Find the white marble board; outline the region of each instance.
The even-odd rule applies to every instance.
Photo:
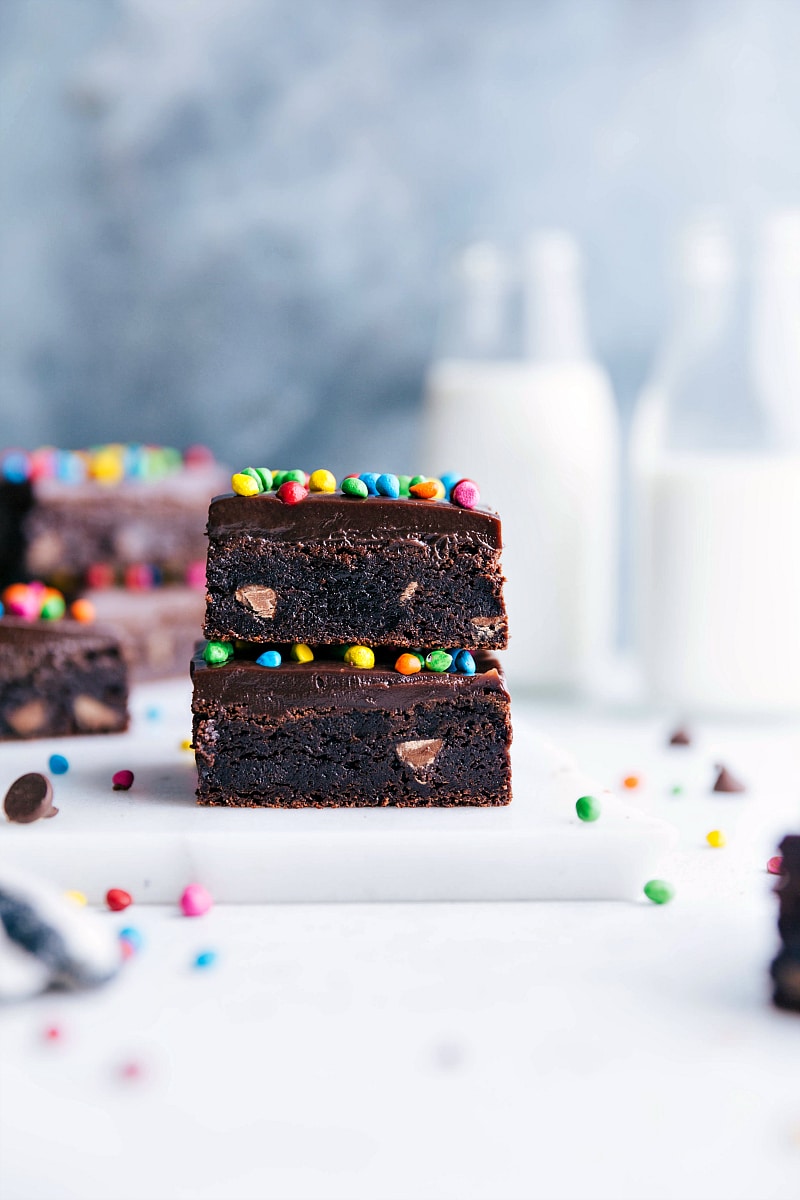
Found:
[[[188,882],[202,881],[222,903],[474,900],[627,899],[637,896],[677,837],[672,825],[646,816],[591,780],[519,714],[515,717],[513,804],[499,809],[440,809],[236,810],[198,808],[194,801],[194,756],[180,747],[190,730],[188,683],[175,682],[138,688],[132,697],[133,727],[124,735],[0,744],[0,795],[20,773],[47,770],[50,753],[62,753],[71,763],[67,774],[52,777],[58,816],[24,827],[0,822],[0,856],[10,864],[35,871],[63,887],[82,890],[92,903],[101,903],[108,887],[126,888],[138,902],[173,903]],[[604,809],[600,821],[583,825],[575,816],[575,799],[588,792],[599,796]],[[113,792],[110,776],[123,767],[136,773],[130,792]]]

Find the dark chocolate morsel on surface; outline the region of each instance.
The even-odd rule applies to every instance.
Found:
[[[718,793],[741,793],[747,790],[745,785],[734,776],[724,765],[718,764],[716,768],[718,774],[712,790]]]
[[[22,824],[31,823],[39,819],[53,817],[59,810],[53,807],[52,800],[53,795],[51,782],[45,775],[38,773],[28,773],[15,780],[8,789],[4,801],[4,809],[7,819],[11,822]]]
[[[671,736],[669,740],[669,745],[682,747],[692,745],[692,736],[687,729],[683,727],[679,727]]]

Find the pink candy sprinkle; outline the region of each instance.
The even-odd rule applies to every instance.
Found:
[[[770,858],[767,863],[767,873],[774,875],[780,875],[782,871],[783,860],[781,855],[777,855]]]
[[[113,790],[129,790],[134,781],[134,775],[132,771],[128,770],[121,770],[112,775],[112,782]]]
[[[186,571],[186,583],[188,587],[200,590],[205,590],[206,586],[206,563],[202,560],[193,562],[189,565]]]
[[[185,916],[190,917],[203,916],[213,907],[213,900],[209,892],[200,884],[195,883],[187,886],[180,897],[180,906]]]
[[[465,509],[471,509],[477,506],[480,501],[480,493],[476,484],[472,481],[468,479],[463,479],[456,484],[451,493],[451,501],[457,505]]]

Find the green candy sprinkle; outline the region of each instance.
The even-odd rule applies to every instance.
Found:
[[[674,796],[682,795],[684,792],[684,786],[677,784],[679,785],[674,785],[671,789],[671,794]]]
[[[438,673],[442,673],[447,672],[453,661],[452,656],[444,650],[434,650],[428,654],[425,660],[425,665],[431,670]]]
[[[398,479],[401,497],[409,497],[410,495],[411,476],[405,475],[398,475]]]
[[[64,616],[66,607],[64,599],[60,594],[49,598],[43,605],[40,612],[40,618],[47,620],[58,620]]]
[[[672,900],[675,894],[675,889],[670,883],[664,880],[654,879],[647,882],[644,886],[643,890],[646,897],[655,904],[662,905]]]
[[[306,472],[296,469],[283,472],[282,483],[287,482],[297,482],[305,486],[306,484]]]
[[[429,477],[422,475],[416,475],[411,477],[409,481],[409,488],[415,486],[420,483],[427,482]]]
[[[203,654],[204,659],[209,665],[216,666],[226,663],[233,654],[233,647],[228,643],[217,641],[208,641],[204,649]]]
[[[263,467],[258,467],[254,468],[249,468],[247,472],[254,471],[263,487],[264,491],[271,491],[273,484],[272,473],[270,469]]]
[[[355,476],[354,478],[347,478],[342,481],[341,488],[343,494],[357,498],[367,498],[368,494],[368,489],[366,484]]]
[[[259,488],[260,491],[269,490],[265,485],[260,469],[252,467],[246,467],[239,473],[253,479]]]
[[[601,806],[599,801],[593,796],[583,796],[578,799],[575,806],[577,815],[582,822],[592,822],[597,820],[601,814]]]

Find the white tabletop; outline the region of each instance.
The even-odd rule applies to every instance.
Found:
[[[705,726],[696,748],[666,751],[663,722],[540,707],[527,712],[591,774],[616,786],[623,775],[640,774],[645,784],[631,796],[647,811],[678,823],[682,841],[664,871],[678,888],[673,904],[659,908],[643,902],[219,906],[208,917],[189,921],[170,908],[135,907],[106,919],[140,928],[146,944],[116,983],[92,995],[44,998],[1,1014],[3,1067],[0,1085],[0,1192],[5,1200],[191,1198],[195,1200],[396,1200],[641,1200],[775,1200],[800,1195],[800,1018],[770,1008],[767,969],[776,947],[776,904],[764,865],[778,835],[800,825],[800,738],[792,726]],[[744,798],[710,795],[713,762],[722,760],[752,785]],[[213,969],[192,970],[193,955],[209,947],[220,955]],[[729,846],[715,852],[703,840],[712,827],[726,830]],[[120,1068],[133,1061],[142,1069],[138,1079],[122,1078]],[[47,1044],[42,1031],[55,1022],[64,1036]]]

